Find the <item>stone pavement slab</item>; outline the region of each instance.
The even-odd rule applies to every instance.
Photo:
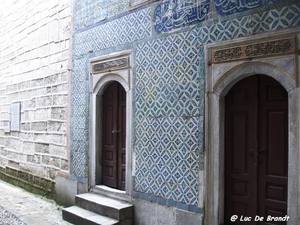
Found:
[[[37,195],[28,192],[21,188],[12,185],[7,183],[0,180],[0,206],[6,210],[14,214],[18,218],[24,222],[28,225],[71,225],[62,219],[62,212],[61,214],[62,206],[56,205],[55,201],[47,199]]]

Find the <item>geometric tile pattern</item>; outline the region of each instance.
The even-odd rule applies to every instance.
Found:
[[[197,205],[198,199],[198,172],[203,169],[203,142],[204,90],[204,81],[205,67],[203,45],[209,43],[247,36],[264,31],[285,28],[289,26],[295,26],[300,24],[299,11],[299,5],[287,6],[258,14],[221,22],[203,27],[199,26],[192,30],[170,35],[166,37],[152,40],[139,44],[135,53],[134,101],[135,135],[134,149],[136,157],[136,170],[134,191],[176,201],[189,205]],[[268,27],[263,21],[269,22]]]
[[[205,44],[212,43],[220,41],[229,40],[237,38],[249,36],[260,33],[274,30],[278,30],[291,27],[300,26],[300,4],[299,2],[295,4],[283,6],[279,8],[270,9],[256,14],[252,14],[241,16],[237,15],[234,19],[223,20],[217,23],[206,24],[208,25],[203,27],[201,23],[192,31],[195,36],[199,37],[199,42]]]
[[[88,75],[88,57],[81,57],[83,58],[73,59],[73,70],[71,82],[71,132],[70,137],[71,141],[70,146],[71,151],[70,154],[70,171],[73,179],[76,177],[78,181],[81,178],[86,178],[88,173],[88,165],[87,161],[88,153],[88,137],[89,139],[88,132],[89,127],[88,125],[89,109],[88,104],[89,106],[88,84],[89,86]]]
[[[150,14],[150,9],[145,9],[119,18],[119,19],[104,23],[100,26],[92,28],[86,31],[78,32],[74,34],[73,49],[73,70],[71,84],[71,136],[71,142],[76,142],[76,145],[71,145],[71,174],[80,177],[87,177],[87,169],[88,165],[87,161],[87,157],[84,156],[88,148],[83,148],[86,144],[88,140],[89,106],[89,58],[86,54],[91,50],[96,51],[121,45],[150,36],[151,32]],[[78,165],[80,166],[72,166],[72,161]],[[137,21],[143,22],[140,25]],[[76,158],[81,154],[82,157]]]
[[[90,0],[86,1],[75,1],[74,6],[74,29],[77,30],[90,26],[105,19],[119,14],[127,11],[128,4],[128,0],[99,0],[95,1],[93,0]]]
[[[198,37],[192,38],[189,32],[186,32],[142,43],[137,47],[135,58],[136,65],[135,69],[134,96],[135,138],[134,149],[136,157],[135,191],[145,193],[163,198],[172,200],[190,205],[197,205],[198,199],[198,173],[200,169],[200,160],[199,156],[203,149],[204,83],[204,75],[199,67],[201,58],[199,48],[196,42]]]
[[[94,27],[88,30],[77,33],[74,36],[73,49],[73,53],[77,56],[88,53],[91,49],[95,52],[102,49],[105,49],[132,42],[138,40],[146,38],[151,36],[151,14],[150,7],[124,16],[118,19],[103,23],[102,25]]]
[[[153,23],[153,9],[146,7],[131,13],[125,12],[121,17],[106,21],[99,22],[101,15],[96,13],[97,7],[85,9],[89,4],[75,0],[74,9],[76,27],[73,42],[73,61],[71,107],[71,177],[88,178],[88,136],[89,108],[89,58],[115,52],[119,49],[133,49],[133,90],[134,94],[133,101],[134,113],[133,117],[134,137],[133,144],[136,157],[134,188],[135,193],[144,193],[150,196],[156,196],[158,200],[167,199],[186,205],[198,205],[198,177],[199,171],[203,170],[204,142],[203,130],[204,118],[205,54],[204,49],[205,44],[249,36],[262,32],[300,26],[300,3],[296,0],[294,4],[286,4],[279,7],[268,6],[268,10],[255,10],[229,16],[220,16],[217,20],[200,23],[193,27],[186,27],[171,34],[158,35],[154,32]],[[125,6],[123,9],[113,10],[116,15],[127,10]],[[88,53],[93,49],[93,54]],[[106,1],[97,1],[103,3]]]

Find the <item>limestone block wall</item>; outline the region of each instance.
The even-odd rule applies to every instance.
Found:
[[[67,131],[68,99],[69,63],[71,27],[71,0],[25,0],[16,0],[14,1],[2,1],[0,11],[0,139],[0,167],[2,172],[14,171],[17,173],[9,174],[13,177],[18,176],[18,171],[25,171],[33,177],[41,177],[53,182],[57,171],[68,171]],[[8,123],[11,119],[11,104],[21,102],[20,131],[10,131]]]

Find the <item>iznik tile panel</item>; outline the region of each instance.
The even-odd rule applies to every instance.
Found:
[[[214,24],[218,24],[220,20],[235,20],[235,17],[241,13],[246,12],[249,19],[242,26],[246,29],[253,25],[252,20],[252,16],[258,16],[261,21],[255,21],[265,23],[266,27],[270,27],[269,23],[272,23],[272,19],[268,18],[269,11],[277,11],[290,6],[293,7],[293,3],[297,3],[297,0],[239,0],[235,1],[223,0],[194,0],[190,1],[176,0],[168,0],[158,4],[154,10],[153,21],[154,30],[158,33],[163,33],[178,29],[192,24],[201,23],[200,26],[206,27]],[[277,18],[284,18],[287,12],[283,14],[276,15]],[[265,18],[261,18],[258,12],[265,14]],[[246,15],[245,14],[240,16],[242,17]]]
[[[73,178],[86,178],[88,175],[88,165],[87,161],[88,157],[88,150],[89,146],[88,139],[89,139],[88,132],[89,128],[88,124],[89,110],[89,86],[88,73],[89,75],[88,61],[88,57],[81,57],[83,58],[73,59],[73,69],[71,85],[72,89],[71,102],[72,107],[71,110],[71,133],[70,137],[71,141],[70,148],[71,149],[70,156],[71,163],[70,164],[70,172]]]
[[[105,49],[128,43],[151,36],[152,25],[151,24],[151,18],[150,7],[122,17],[118,19],[102,24],[101,26],[97,26],[85,31],[78,33],[74,34],[73,53],[76,56],[86,54],[90,51],[98,51],[102,49]]]
[[[128,11],[128,0],[91,0],[83,1],[77,0],[74,4],[74,26],[75,30],[77,30],[88,27],[101,21],[105,19],[119,14]]]
[[[286,3],[277,8],[270,8],[266,11],[258,10],[251,14],[238,13],[232,17],[219,14],[217,20],[209,21],[207,20],[192,22],[195,14],[176,14],[181,6],[187,6],[189,1],[171,1],[177,3],[171,7],[169,1],[163,1],[173,14],[162,13],[162,4],[158,3],[156,8],[147,7],[107,22],[103,21],[97,26],[91,26],[81,30],[81,25],[95,8],[86,8],[84,1],[76,1],[81,11],[75,19],[78,28],[75,32],[73,42],[73,62],[71,108],[71,177],[80,178],[88,178],[88,159],[89,85],[89,58],[114,52],[118,49],[133,49],[134,109],[134,149],[136,156],[136,177],[134,187],[135,191],[190,205],[198,205],[198,174],[203,168],[204,163],[203,154],[204,93],[205,61],[204,48],[205,44],[244,37],[259,33],[284,29],[300,25],[300,3],[290,4]],[[269,6],[278,4],[279,1],[264,1]],[[167,15],[171,15],[170,19],[172,27],[166,22]],[[225,5],[220,1],[216,1],[226,10]],[[176,33],[171,35],[167,33],[176,29]],[[88,26],[94,23],[91,18]],[[156,34],[165,32],[164,36]],[[196,24],[193,28],[187,25]],[[180,32],[181,27],[186,31]],[[184,24],[180,19],[186,20]],[[198,13],[203,11],[198,8]],[[88,53],[93,50],[93,54]]]
[[[175,29],[182,28],[182,27],[204,21],[209,11],[210,4],[210,0],[195,0],[191,1],[179,0],[171,0],[167,1],[164,1],[158,5],[155,9],[153,18],[154,28],[157,33],[166,32]]]
[[[283,0],[239,0],[235,1],[223,0],[215,0],[215,4],[216,10],[219,14],[219,15],[224,16],[241,12],[243,12],[251,10],[264,6],[279,2],[283,2]]]
[[[136,51],[136,73],[134,86],[135,110],[135,138],[136,170],[135,191],[141,192],[191,205],[197,205],[198,199],[198,172],[203,169],[203,162],[200,158],[200,154],[203,150],[203,127],[204,105],[204,75],[199,66],[202,65],[203,53],[197,45],[197,37],[192,37],[188,31],[161,39],[157,39],[140,44]]]
[[[296,3],[298,4],[287,5],[277,8],[272,9],[251,15],[242,16],[228,20],[221,21],[217,23],[209,23],[205,26],[202,25],[204,24],[200,24],[191,32],[195,32],[198,37],[200,42],[204,44],[212,43],[220,41],[229,40],[237,38],[246,37],[251,35],[260,33],[265,32],[278,30],[286,28],[295,27],[300,25],[300,2]]]
[[[155,39],[139,44],[135,53],[135,59],[134,106],[135,141],[134,149],[136,156],[136,172],[134,191],[162,198],[169,199],[189,205],[198,205],[198,172],[203,169],[203,126],[204,104],[204,85],[205,65],[203,44],[243,37],[265,31],[275,30],[300,25],[299,15],[300,3],[268,11],[221,22],[199,26],[194,29],[159,39]],[[267,27],[265,21],[271,22]]]
[[[73,69],[71,85],[72,85],[71,106],[71,144],[71,169],[71,174],[76,177],[88,177],[87,170],[88,163],[87,158],[88,142],[89,106],[89,51],[91,50],[95,52],[104,49],[109,49],[121,45],[125,45],[134,41],[145,38],[151,35],[151,16],[150,9],[147,8],[106,23],[100,26],[94,27],[85,31],[74,34],[73,53]],[[115,49],[111,49],[109,53],[113,52]]]

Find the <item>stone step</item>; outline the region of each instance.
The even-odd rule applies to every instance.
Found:
[[[95,193],[96,194],[105,196],[111,198],[117,199],[121,201],[130,202],[131,202],[131,197],[128,195],[126,195],[126,192],[121,190],[114,189],[104,185],[96,185],[91,189],[91,193]]]
[[[84,209],[77,206],[70,206],[72,207],[64,208],[62,212],[63,218],[63,219],[73,224],[80,225],[115,225],[120,223],[117,220],[106,217]]]
[[[110,198],[100,195],[92,193],[83,193],[85,194],[80,194],[76,196],[75,200],[75,204],[80,207],[87,210],[91,211],[97,214],[111,218],[116,220],[120,222],[125,221],[131,221],[133,217],[133,205],[129,203]]]

